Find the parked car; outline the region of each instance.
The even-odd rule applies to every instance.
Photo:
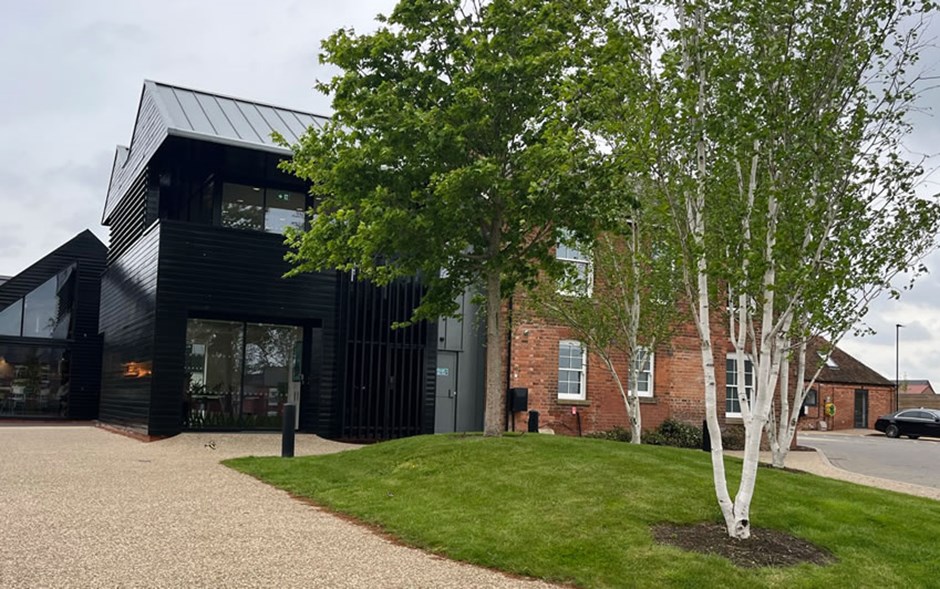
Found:
[[[916,439],[921,436],[940,437],[940,410],[921,408],[917,409],[904,409],[878,418],[875,423],[875,429],[885,433],[886,437],[895,438],[904,435],[912,439]]]

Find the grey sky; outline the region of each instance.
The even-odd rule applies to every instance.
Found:
[[[167,0],[154,2],[76,0],[4,2],[0,24],[0,275],[13,275],[87,227],[106,241],[107,231],[99,225],[115,144],[128,144],[144,78],[321,113],[329,114],[329,100],[312,89],[315,81],[331,74],[316,62],[320,41],[338,28],[351,26],[362,32],[374,28],[374,14],[392,10],[394,0],[360,0],[342,3],[304,0],[230,1]],[[865,321],[879,332],[875,337],[846,341],[842,347],[886,376],[894,378],[894,324],[901,323],[901,373],[912,378],[928,378],[940,386],[940,256],[934,255],[927,262],[933,272],[900,301],[877,301]],[[921,153],[936,152],[940,128],[933,113],[919,115],[910,148]],[[937,193],[940,179],[933,177],[924,190]],[[938,102],[934,91],[923,106]]]

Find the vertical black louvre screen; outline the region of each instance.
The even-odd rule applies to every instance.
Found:
[[[429,389],[425,360],[428,341],[428,324],[424,322],[405,328],[391,329],[394,323],[407,321],[422,297],[421,285],[417,279],[398,281],[386,287],[378,287],[369,283],[347,279],[342,282],[341,300],[342,318],[345,335],[344,382],[341,388],[341,436],[346,439],[368,441],[403,437],[422,434],[423,400]]]

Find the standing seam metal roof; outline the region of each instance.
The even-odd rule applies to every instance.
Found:
[[[328,118],[301,111],[145,80],[130,148],[118,146],[102,220],[105,224],[131,185],[168,136],[179,136],[205,141],[264,150],[287,155],[290,150],[276,143],[271,135],[276,131],[291,145],[296,144],[309,127],[322,128]]]

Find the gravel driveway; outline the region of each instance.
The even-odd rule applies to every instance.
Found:
[[[152,587],[156,588],[301,587],[474,587],[550,587],[543,583],[518,579],[393,544],[366,530],[292,498],[285,493],[217,464],[221,459],[235,456],[279,454],[280,442],[276,434],[184,434],[164,441],[144,443],[89,426],[0,427],[0,588],[39,587]],[[297,454],[329,453],[351,447],[307,435],[297,435]],[[216,449],[205,447],[212,440]]]

